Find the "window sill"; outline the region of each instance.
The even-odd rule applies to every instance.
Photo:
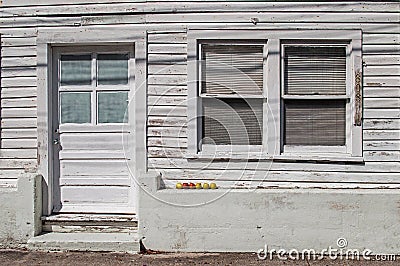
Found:
[[[262,153],[220,153],[210,154],[200,153],[198,154],[188,154],[185,158],[189,160],[195,160],[216,161],[214,162],[223,161],[235,161],[233,160],[242,161],[262,161],[285,162],[303,162],[326,163],[341,163],[364,164],[364,158],[360,156],[351,156],[347,154],[330,154],[332,155],[324,154],[289,154],[275,155],[275,156]]]

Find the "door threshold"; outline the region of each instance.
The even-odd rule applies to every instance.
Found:
[[[130,233],[137,232],[138,226],[138,221],[136,215],[106,214],[56,214],[42,217],[42,230],[45,234],[46,232],[69,233],[75,233],[79,232],[84,233]]]
[[[65,213],[62,214],[53,214],[49,216],[42,216],[41,219],[42,221],[53,222],[134,222],[138,220],[136,214],[91,214]]]

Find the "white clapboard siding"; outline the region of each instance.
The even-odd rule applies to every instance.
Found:
[[[36,107],[37,105],[37,98],[35,97],[31,97],[29,98],[14,98],[2,99],[1,101],[1,105],[3,108],[22,107]]]
[[[115,176],[111,177],[101,177],[101,178],[94,176],[89,176],[81,177],[83,176],[79,176],[77,177],[72,177],[64,178],[60,179],[60,185],[63,186],[90,186],[88,185],[95,186],[129,186],[130,182],[128,178]]]
[[[37,146],[37,142],[36,138],[34,139],[6,139],[2,140],[2,142],[1,147],[6,149],[11,148],[9,149],[28,148],[36,148]]]
[[[27,38],[36,37],[38,32],[37,28],[20,28],[15,27],[11,28],[2,28],[0,29],[0,33],[2,36],[3,37],[14,37]]]
[[[169,43],[182,44],[186,44],[187,40],[187,36],[186,32],[165,32],[161,33],[155,32],[156,33],[149,32],[148,39],[148,43],[150,44],[155,43],[162,44]]]
[[[154,105],[148,107],[148,114],[151,116],[155,115],[162,116],[186,116],[186,106],[179,105],[175,106],[164,106]]]
[[[29,67],[20,67],[16,66],[18,67],[12,67],[2,68],[1,70],[1,74],[3,78],[7,78],[26,77],[35,77],[36,73],[36,67],[33,66]]]
[[[33,169],[36,167],[37,161],[36,159],[4,159],[0,160],[0,169],[13,169],[17,168],[28,169]]]
[[[8,18],[1,18],[0,23],[0,28],[19,27],[28,27],[49,26],[69,26],[80,25],[81,21],[81,18],[77,17],[21,17],[10,17]]]
[[[20,57],[6,57],[2,58],[1,62],[1,66],[4,67],[27,67],[36,66],[37,62],[36,57],[30,56],[22,56]]]
[[[0,151],[0,158],[3,159],[32,159],[36,158],[37,152],[37,151],[36,147],[20,149],[18,148],[12,148],[10,149],[3,146],[2,145],[2,149]]]
[[[373,141],[365,140],[364,143],[364,150],[367,151],[400,151],[400,140],[384,140],[386,141],[381,140],[377,141],[378,140]]]
[[[37,136],[37,129],[29,129],[31,128],[25,129],[21,128],[19,129],[2,129],[0,133],[1,139],[26,138],[36,138]]]
[[[170,95],[187,96],[187,86],[185,85],[170,85],[172,86],[164,85],[148,85],[148,95],[166,95],[164,96]]]
[[[364,124],[363,122],[364,129],[379,129],[377,130],[383,129],[396,130],[400,128],[400,119],[364,119]]]
[[[364,74],[364,76],[381,76],[379,75],[388,76],[400,76],[400,69],[389,65],[369,65],[365,67],[363,72]]]
[[[395,98],[393,97],[389,98],[365,98],[364,101],[364,107],[367,108],[381,108],[385,109],[390,108],[400,108],[400,97]]]
[[[12,7],[17,6],[15,7],[22,6],[34,6],[36,9],[36,6],[53,5],[64,5],[66,4],[65,0],[43,0],[39,2],[34,2],[27,0],[19,1],[7,0],[3,0],[3,6],[8,7]],[[104,3],[113,3],[113,1],[107,0],[72,0],[74,1],[70,1],[67,3],[74,4],[85,4]],[[128,3],[144,2],[140,0],[133,1],[129,0],[118,0],[118,2],[130,2]]]
[[[170,158],[179,158],[184,157],[188,154],[187,153],[186,147],[182,147],[180,148],[176,146],[176,147],[171,148],[169,147],[149,147],[148,150],[148,157],[150,158],[152,157],[157,158],[161,158],[165,157]]]
[[[388,55],[400,54],[400,45],[398,44],[364,44],[362,48],[363,52],[363,53],[374,54],[382,55],[383,54],[390,54]]]
[[[24,169],[2,169],[0,172],[0,180],[15,180],[19,177],[25,174],[26,173]]]
[[[34,107],[24,107],[20,108],[2,108],[1,111],[1,117],[4,118],[27,118],[31,117],[32,118],[36,118],[37,116],[37,109]]]
[[[163,137],[177,137],[175,136],[182,137],[186,137],[187,135],[187,131],[186,127],[179,128],[171,127],[150,127],[150,125],[147,129],[147,136],[150,137],[160,136]]]
[[[149,95],[148,98],[148,105],[154,105],[171,106],[169,105],[176,106],[186,106],[187,104],[187,97],[185,96],[176,96],[178,95],[173,96],[169,96],[165,95],[155,96]]]
[[[17,87],[19,88],[2,88],[1,94],[1,98],[3,99],[12,98],[28,98],[35,97],[37,96],[37,92],[36,88],[32,87],[23,88]]]
[[[6,35],[7,36],[2,36],[1,41],[2,48],[3,47],[10,47],[29,46],[36,45],[36,37],[9,37]]]
[[[171,117],[153,116],[149,116],[148,119],[148,126],[155,126],[174,127],[182,127],[186,126],[187,122],[187,118],[183,116],[181,117]]]
[[[151,64],[165,64],[170,65],[175,64],[179,64],[187,61],[187,55],[185,54],[173,54],[169,53],[161,54],[160,53],[154,54],[150,54],[149,52],[148,59],[148,63]]]
[[[373,118],[386,118],[390,119],[395,118],[400,118],[400,109],[398,108],[394,108],[392,109],[364,109],[364,118],[370,119]]]
[[[368,152],[364,152],[364,156],[367,161],[374,161],[376,162],[383,161],[400,162],[400,151],[366,151]]]
[[[393,65],[395,66],[400,65],[400,55],[388,55],[364,54],[363,56],[363,60],[365,64],[368,68],[369,65],[387,65],[391,66]]]
[[[400,77],[398,76],[376,76],[370,77],[372,76],[368,76],[364,78],[364,85],[367,86],[386,86],[391,87],[389,86],[398,87],[400,83]]]
[[[127,1],[119,1],[110,5],[105,4],[113,1],[95,1],[91,0],[83,1],[69,1],[68,10],[64,6],[59,4],[65,4],[65,1],[59,0],[50,0],[34,3],[27,1],[21,1],[3,0],[3,6],[8,7],[0,15],[4,17],[16,15],[22,16],[35,15],[61,15],[66,13],[71,14],[88,14],[92,13],[97,14],[101,13],[105,14],[110,13],[133,13],[137,12],[156,13],[198,12],[221,11],[225,12],[230,11],[281,11],[283,8],[286,12],[303,11],[316,11],[357,12],[373,12],[377,10],[383,13],[388,12],[392,12],[399,7],[394,3],[364,3],[350,2],[345,5],[339,5],[335,3],[325,2],[305,2],[302,6],[283,2],[278,5],[273,2],[267,2],[263,3],[246,1],[240,2],[228,2],[224,1],[218,2],[208,0],[206,1],[192,1],[188,4],[184,2],[174,1],[146,1],[148,3],[143,3],[144,1],[129,1],[129,3],[122,3]],[[84,10],[82,10],[82,4],[86,4]],[[136,4],[132,8],[132,3]]]
[[[162,172],[163,178],[170,179],[184,179],[188,177],[192,180],[205,180],[218,182],[223,181],[239,181],[243,180],[262,181],[282,181],[299,182],[303,181],[306,176],[310,182],[319,182],[323,180],[325,182],[358,182],[363,183],[367,182],[374,183],[395,183],[400,184],[398,179],[399,175],[398,173],[391,173],[384,177],[380,177],[373,173],[349,173],[325,172],[322,176],[317,172],[289,171],[291,172],[275,171],[262,172],[260,171],[232,170],[219,171],[213,170],[203,170],[200,176],[198,173],[188,170],[181,171],[167,170]]]
[[[149,165],[151,169],[189,169],[195,172],[201,173],[204,169],[221,171],[228,170],[258,170],[263,172],[274,171],[298,171],[300,170],[306,172],[353,172],[362,173],[366,172],[383,173],[387,172],[387,169],[392,169],[391,173],[400,173],[399,166],[400,162],[367,162],[364,164],[331,164],[327,163],[323,164],[315,162],[298,162],[292,161],[280,162],[268,160],[264,161],[246,161],[234,160],[230,161],[224,160],[215,160],[211,159],[207,160],[189,160],[182,158],[149,158]]]
[[[148,78],[148,84],[153,85],[174,85],[172,86],[181,85],[186,85],[187,83],[187,79],[186,75],[149,75]]]
[[[187,148],[187,138],[183,138],[163,137],[149,137],[148,140],[148,145],[154,147],[163,147],[167,148],[172,147],[172,148],[176,147],[183,148]]]
[[[394,23],[399,22],[399,16],[395,13],[380,13],[378,12],[370,14],[366,13],[352,13],[348,12],[344,13],[334,12],[325,13],[311,12],[291,13],[281,12],[283,13],[263,12],[243,12],[231,13],[213,12],[213,15],[207,14],[190,13],[178,14],[150,14],[146,16],[146,21],[150,23],[163,23],[167,22],[172,23],[192,23],[202,21],[200,22],[215,23],[236,23],[240,22],[245,23],[249,23],[249,19],[253,17],[257,17],[261,23],[285,22],[289,21],[298,22],[313,22],[318,21],[319,23],[337,21],[351,23]]]
[[[151,54],[181,54],[186,55],[187,53],[187,45],[185,44],[181,44],[177,43],[179,44],[149,44],[148,47],[148,53]]]
[[[290,189],[309,188],[326,189],[330,188],[337,189],[396,189],[400,188],[400,184],[392,183],[394,184],[370,183],[363,183],[327,182],[297,182],[263,181],[265,182],[257,181],[220,181],[217,185],[219,189],[215,191],[212,190],[208,191],[204,191],[200,190],[199,193],[213,193],[214,197],[222,196],[233,188],[236,189],[241,189],[245,191],[253,192],[255,188],[256,189],[276,189],[274,188]],[[187,182],[187,178],[174,180],[164,179],[163,182],[166,188],[175,188],[176,182]],[[186,193],[187,190],[173,190],[177,195]],[[202,180],[200,179],[195,182],[210,182],[210,180]],[[199,200],[198,204],[204,204],[204,201]]]
[[[35,118],[5,118],[1,120],[1,128],[3,129],[12,128],[16,129],[21,128],[36,128],[37,124],[37,119]]]
[[[23,76],[25,77],[6,77],[2,78],[2,86],[5,87],[36,87],[36,77],[29,77]]]
[[[400,140],[400,129],[396,130],[364,130],[363,134],[364,140]]]
[[[148,74],[153,75],[157,74],[160,75],[170,74],[175,75],[179,75],[186,74],[187,72],[187,67],[185,63],[177,63],[172,65],[160,64],[153,64],[149,65],[148,70]]]
[[[127,152],[122,150],[101,150],[97,149],[89,150],[81,149],[79,150],[63,150],[63,152],[59,155],[59,159],[62,160],[100,160],[105,159],[114,160],[118,159],[119,160],[131,160],[127,157],[130,156]]]
[[[364,97],[368,98],[369,97],[400,97],[400,86],[398,87],[364,87],[363,91],[364,95]]]
[[[1,52],[2,58],[8,57],[21,56],[25,57],[30,56],[36,56],[37,54],[36,50],[36,46],[32,45],[31,46],[17,47],[3,47],[1,48]]]
[[[364,34],[363,36],[363,40],[364,44],[396,44],[398,45],[400,41],[400,37],[398,35],[388,34],[380,34],[382,33],[373,34],[369,33],[371,34]]]
[[[94,176],[92,175],[104,176],[108,175],[113,176],[118,176],[125,175],[125,177],[129,173],[126,160],[102,160],[97,160],[84,161],[80,160],[61,160],[60,164],[60,168],[61,176]]]
[[[62,152],[70,150],[84,150],[88,151],[99,150],[111,150],[116,151],[121,150],[128,149],[127,138],[127,134],[117,133],[70,133],[66,134],[60,134],[60,141],[62,148]]]
[[[108,185],[106,186],[61,186],[61,196],[62,194],[61,202],[66,205],[73,204],[75,205],[80,204],[90,204],[97,201],[101,198],[102,202],[111,204],[114,203],[118,203],[125,204],[128,200],[129,188],[121,186],[112,186]]]
[[[133,26],[148,30],[148,98],[147,143],[149,152],[148,167],[164,172],[166,184],[172,186],[176,180],[211,178],[214,174],[225,178],[244,169],[254,169],[255,176],[262,176],[268,169],[273,170],[277,180],[262,182],[264,187],[284,186],[291,187],[385,187],[385,182],[395,188],[400,169],[399,153],[396,149],[400,139],[400,87],[399,3],[394,1],[389,2],[375,1],[362,2],[308,1],[203,1],[177,2],[173,1],[83,0],[53,0],[27,1],[3,0],[0,10],[1,60],[1,133],[2,143],[0,169],[0,180],[5,180],[5,176],[9,176],[15,186],[15,179],[27,169],[34,169],[37,165],[35,148],[30,148],[37,136],[36,85],[36,39],[38,27],[66,27],[116,26],[120,27]],[[363,142],[365,163],[350,165],[295,162],[269,164],[265,162],[212,162],[194,162],[186,159],[187,126],[187,28],[203,28],[209,26],[220,28],[233,27],[249,29],[263,27],[275,30],[286,29],[361,29],[363,33],[362,40],[363,64]],[[74,188],[89,191],[86,186],[87,176],[96,180],[92,173],[102,171],[111,177],[105,181],[100,181],[91,193],[101,193],[101,189],[110,184],[113,189],[126,185],[125,173],[113,173],[113,168],[118,169],[126,164],[125,155],[121,150],[121,143],[116,139],[104,144],[117,148],[107,153],[94,148],[102,140],[86,132],[84,138],[66,142],[73,143],[64,150],[62,163],[76,164],[75,169],[84,169],[67,174],[61,185],[67,194]],[[228,187],[235,185],[235,181],[226,180],[219,185]],[[260,21],[254,26],[249,20],[254,17]],[[202,170],[205,165],[209,168],[202,176]],[[246,174],[246,179],[253,180],[251,174]],[[241,186],[251,186],[243,180]],[[121,199],[125,197],[125,191],[121,191]],[[8,174],[2,175],[5,170]]]

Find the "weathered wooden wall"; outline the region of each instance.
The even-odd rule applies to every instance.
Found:
[[[231,185],[240,177],[243,185],[248,186],[253,181],[264,180],[262,186],[316,187],[400,187],[400,51],[399,28],[400,5],[398,1],[369,1],[363,2],[337,1],[289,1],[243,2],[212,1],[190,2],[120,1],[78,0],[70,1],[60,0],[22,1],[3,0],[0,16],[1,52],[1,124],[0,185],[16,185],[16,179],[21,173],[36,171],[37,163],[37,133],[36,84],[36,39],[38,27],[78,27],[132,25],[148,30],[148,166],[162,171],[166,180],[198,179],[203,180],[218,179],[220,184]],[[361,29],[363,33],[363,45],[364,77],[363,81],[364,103],[363,145],[365,165],[282,162],[218,162],[208,163],[185,160],[187,141],[186,123],[187,73],[187,27],[235,27],[283,29]],[[256,16],[260,21],[255,27],[249,20]]]

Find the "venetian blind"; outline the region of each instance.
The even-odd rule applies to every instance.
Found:
[[[215,94],[228,94],[251,95],[261,95],[263,86],[263,45],[221,45],[203,44],[202,49],[202,93]]]
[[[313,46],[290,46],[285,47],[284,68],[284,74],[285,94],[294,95],[314,94],[321,95],[335,95],[346,94],[346,51],[345,47]]]
[[[243,99],[218,99],[211,98],[203,100],[203,144],[230,145],[262,145],[262,99],[255,99],[247,101]]]
[[[346,100],[289,100],[285,102],[285,145],[312,145],[335,146],[345,145],[346,135],[345,136],[346,118]]]

